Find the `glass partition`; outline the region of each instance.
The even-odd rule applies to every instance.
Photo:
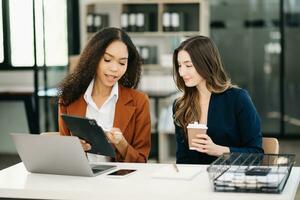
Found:
[[[285,129],[286,135],[294,135],[300,133],[300,108],[299,104],[300,96],[300,83],[299,79],[300,69],[299,65],[300,61],[299,53],[300,41],[300,0],[285,0],[284,3],[285,30],[284,35],[285,45],[285,49],[284,56],[285,54],[284,72],[284,76],[285,80],[284,85],[284,95],[285,115],[284,119]]]
[[[262,127],[264,135],[271,134],[279,134],[280,130],[280,92],[279,88],[280,80],[280,56],[281,48],[280,44],[279,13],[279,0],[258,1],[254,0],[249,1],[231,0],[212,0],[210,5],[211,9],[210,18],[210,23],[211,27],[210,32],[212,38],[215,42],[219,49],[226,69],[229,73],[234,83],[243,88],[247,89],[262,119]]]

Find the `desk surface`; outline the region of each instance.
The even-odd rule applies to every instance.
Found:
[[[230,199],[269,200],[289,200],[294,199],[298,186],[300,175],[300,167],[294,167],[284,190],[281,194],[265,194],[243,193],[235,193],[213,192],[210,184],[206,170],[206,166],[197,166],[202,168],[201,173],[191,180],[181,180],[159,179],[152,178],[153,173],[160,169],[167,164],[143,164],[117,163],[118,168],[133,168],[138,170],[136,173],[124,178],[112,178],[108,177],[104,174],[94,177],[83,177],[55,175],[37,174],[28,173],[21,162],[15,165],[0,171],[0,197],[13,198],[28,198],[51,199],[100,199],[121,200],[131,199],[172,199],[170,200],[187,198],[192,199],[206,199],[223,200]]]

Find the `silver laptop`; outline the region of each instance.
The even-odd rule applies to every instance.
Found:
[[[73,136],[47,135],[35,135],[23,133],[11,133],[12,138],[19,155],[26,168],[30,172],[36,173],[55,174],[64,175],[87,176],[91,177],[108,171],[116,167],[112,165],[90,165],[83,149],[78,138]]]

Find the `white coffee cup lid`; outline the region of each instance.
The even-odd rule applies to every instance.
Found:
[[[197,122],[192,123],[188,124],[187,128],[194,128],[207,129],[208,128],[206,124],[200,124]]]

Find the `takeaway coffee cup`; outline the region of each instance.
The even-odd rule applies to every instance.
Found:
[[[206,124],[200,124],[197,122],[192,123],[188,124],[187,129],[188,133],[188,137],[189,149],[191,150],[195,150],[195,147],[192,146],[192,139],[196,138],[196,135],[199,134],[206,134],[207,128]]]

